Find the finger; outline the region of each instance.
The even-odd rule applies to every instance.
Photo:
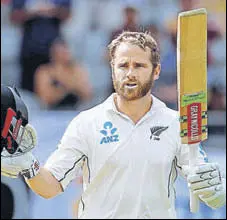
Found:
[[[226,202],[226,193],[223,193],[224,188],[223,185],[224,184],[218,184],[220,185],[210,187],[205,190],[197,190],[193,192],[195,195],[199,196],[202,201],[206,203],[206,204],[212,208],[218,208],[223,206]]]
[[[203,192],[199,194],[200,199],[202,199],[203,200],[208,198],[214,195],[215,195],[215,191],[211,190],[209,191],[206,190],[204,191]]]
[[[18,176],[18,175],[11,173],[9,173],[5,171],[1,170],[1,175],[12,178],[17,178]]]
[[[17,175],[19,173],[17,171],[8,167],[6,168],[2,166],[1,168],[1,172],[10,173],[14,175]]]
[[[219,171],[215,170],[216,171],[207,172],[199,174],[197,174],[189,175],[187,178],[188,182],[193,183],[193,182],[197,182],[210,179],[217,177],[219,177]]]
[[[219,185],[207,187],[202,189],[194,190],[193,193],[194,195],[199,196],[203,196],[207,197],[206,196],[215,194],[215,193],[220,190],[218,190],[221,185],[220,183]]]
[[[8,172],[9,175],[13,175],[17,176],[20,170],[14,167],[8,166],[1,166],[1,174],[3,172],[7,174]]]
[[[223,195],[223,193],[219,191],[220,192],[217,192],[213,195],[205,199],[205,200],[207,203],[211,202],[211,201],[215,203],[216,198],[217,199],[221,199],[218,197],[221,195]]]
[[[37,137],[35,129],[29,124],[27,124],[24,130],[24,134],[23,135],[17,151],[17,154],[14,155],[17,155],[18,153],[22,153],[22,154],[26,152],[31,151],[37,144]]]
[[[219,178],[220,177],[214,177],[216,178],[201,181],[192,183],[189,183],[189,185],[190,189],[195,190],[201,189],[212,186],[220,184],[221,182]]]
[[[204,164],[197,166],[195,172],[198,174],[206,172],[214,171],[215,170],[219,170],[219,167],[217,163],[206,163],[208,164]]]
[[[10,156],[10,155],[6,149],[4,148],[1,153],[1,157],[4,158]]]
[[[29,133],[30,137],[32,140],[33,145],[36,146],[37,144],[37,134],[35,129],[32,125],[28,124],[27,124],[25,128],[25,130]]]
[[[194,194],[199,196],[202,200],[210,197],[211,196],[212,196],[216,193],[215,188],[215,186],[211,186],[213,187],[208,187],[204,189],[196,190],[193,192]]]

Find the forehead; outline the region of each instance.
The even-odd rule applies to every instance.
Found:
[[[116,61],[125,60],[134,60],[139,62],[140,61],[146,62],[150,62],[151,53],[149,48],[147,47],[146,46],[145,50],[136,45],[129,43],[122,42],[124,43],[120,43],[120,45],[116,48],[115,55],[115,59]]]

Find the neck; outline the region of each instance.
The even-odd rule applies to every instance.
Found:
[[[117,94],[115,95],[114,100],[116,106],[118,111],[125,114],[126,115],[136,124],[150,109],[152,104],[152,98],[150,94],[151,93],[149,93],[144,96],[144,97],[134,100],[129,101],[125,99],[121,96]]]

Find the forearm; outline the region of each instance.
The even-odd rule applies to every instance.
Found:
[[[57,180],[47,169],[43,168],[41,168],[38,174],[34,177],[30,179],[26,179],[26,181],[29,187],[37,194],[47,199],[55,197],[57,195],[63,191],[61,185]]]

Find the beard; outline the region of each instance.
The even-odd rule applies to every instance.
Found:
[[[152,88],[154,83],[154,78],[152,73],[150,77],[146,82],[145,81],[142,85],[139,81],[130,81],[124,82],[127,80],[120,80],[122,81],[116,80],[114,73],[113,75],[113,85],[115,90],[117,94],[123,98],[128,101],[136,100],[141,98],[145,96],[150,92]],[[134,82],[138,85],[134,88],[130,88],[126,87],[126,84],[130,82],[132,83]]]

